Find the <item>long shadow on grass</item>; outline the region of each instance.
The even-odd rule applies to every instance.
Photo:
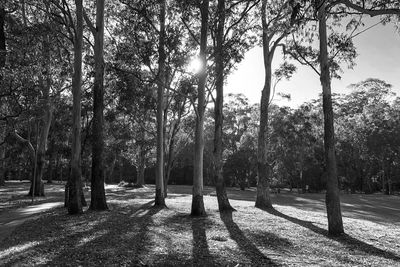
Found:
[[[175,251],[173,247],[169,250],[168,255],[165,261],[170,262],[176,262],[180,266],[223,266],[227,264],[217,262],[218,259],[210,253],[209,245],[207,240],[206,229],[210,229],[214,226],[212,221],[207,217],[195,217],[185,214],[177,213],[163,222],[169,227],[171,232],[186,232],[189,234],[192,230],[192,249],[191,258],[188,258],[188,253],[183,253]]]
[[[293,217],[287,215],[282,213],[275,209],[261,209],[271,214],[282,218],[309,229],[314,232],[341,243],[343,245],[350,249],[361,251],[367,254],[380,257],[383,257],[390,260],[400,261],[400,256],[392,252],[381,249],[369,244],[355,238],[347,234],[344,234],[340,236],[335,236],[329,235],[328,231],[324,229],[314,225],[312,222],[306,221]]]
[[[232,212],[221,212],[220,215],[221,219],[224,223],[229,233],[231,238],[237,243],[241,250],[251,262],[252,267],[255,265],[260,266],[279,266],[277,263],[273,262],[273,260],[264,255],[257,247],[257,246],[250,241],[239,227],[233,220],[232,216]]]
[[[207,266],[214,266],[215,263],[211,254],[210,253],[208,244],[207,239],[205,226],[208,219],[200,217],[201,218],[191,218],[191,226],[193,234],[193,248],[192,252],[193,258],[193,264],[197,266],[197,265],[202,266],[200,265]]]
[[[162,209],[152,207],[154,200],[140,206],[129,208],[127,214],[117,211],[95,212],[87,212],[80,216],[69,216],[64,213],[60,213],[61,208],[50,215],[28,223],[20,228],[22,232],[26,232],[19,241],[10,240],[9,247],[38,242],[35,246],[23,251],[14,253],[8,257],[4,257],[3,264],[11,266],[15,265],[34,264],[31,260],[32,257],[37,259],[39,254],[45,264],[51,266],[67,265],[100,266],[116,265],[141,266],[146,262],[145,258],[148,253],[148,246],[150,242],[149,229],[153,222],[153,216]],[[45,227],[38,231],[38,225],[46,225],[50,228]]]

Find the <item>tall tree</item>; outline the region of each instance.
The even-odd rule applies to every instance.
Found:
[[[291,33],[298,21],[299,12],[295,10],[295,4],[285,1],[278,1],[272,3],[266,0],[262,0],[261,9],[262,41],[264,70],[265,74],[264,85],[262,92],[260,104],[260,117],[258,137],[257,160],[257,174],[258,178],[257,189],[257,193],[255,206],[261,208],[272,208],[272,206],[269,189],[270,169],[268,158],[268,121],[270,100],[272,85],[272,62],[276,49],[281,43],[282,39]]]
[[[200,50],[199,58],[201,62],[201,68],[199,74],[198,73],[199,79],[198,84],[196,116],[195,137],[194,166],[193,191],[191,213],[194,216],[201,216],[206,215],[203,198],[203,162],[204,140],[204,129],[205,97],[205,89],[207,78],[207,40],[208,24],[209,4],[209,0],[203,0],[200,5],[201,21]]]
[[[71,168],[68,184],[68,199],[67,206],[69,214],[77,214],[82,213],[82,206],[81,167],[81,94],[82,72],[82,59],[83,37],[83,0],[75,0],[76,10],[76,23],[74,43],[74,69],[72,85],[73,103],[73,110],[72,115],[73,119],[72,134]]]
[[[344,233],[342,218],[340,203],[340,198],[338,184],[337,170],[335,149],[334,124],[331,90],[331,83],[329,63],[328,52],[327,34],[326,17],[327,19],[326,5],[326,1],[317,1],[317,10],[319,25],[319,45],[320,53],[319,57],[320,65],[320,79],[322,87],[324,123],[324,138],[325,158],[327,181],[326,202],[328,222],[329,233],[333,235],[338,235]]]
[[[5,24],[5,8],[3,2],[1,2],[0,5],[0,84],[2,87],[3,79],[3,73],[2,73],[5,66],[6,60],[6,47]],[[1,162],[0,167],[0,186],[4,186],[5,184],[4,176],[5,172],[5,147],[3,141],[5,137],[5,125],[2,125],[4,128],[0,129],[0,142],[2,142],[2,144],[0,144],[0,158]],[[0,110],[2,110],[4,104],[0,104]]]
[[[222,154],[223,151],[222,142],[223,108],[223,96],[224,74],[224,51],[223,47],[224,39],[225,11],[225,0],[218,0],[217,11],[217,16],[218,20],[216,41],[215,58],[216,70],[215,68],[216,82],[216,96],[214,112],[215,127],[214,134],[214,150],[215,170],[214,179],[216,183],[216,188],[219,211],[225,211],[234,210],[229,202],[224,182]]]
[[[85,19],[91,30],[95,40],[94,45],[95,76],[93,90],[93,114],[92,137],[92,161],[91,184],[91,197],[90,210],[107,210],[108,208],[106,200],[104,184],[105,180],[104,147],[104,13],[105,5],[104,0],[96,0],[96,24],[95,28],[85,14]]]
[[[165,76],[165,63],[166,59],[165,46],[165,28],[166,6],[166,0],[159,0],[160,8],[160,13],[159,18],[160,22],[159,37],[159,44],[158,51],[159,55],[158,64],[158,79],[157,83],[158,87],[157,92],[157,161],[156,182],[156,186],[155,205],[160,206],[165,206],[164,184],[164,113],[164,90],[166,81]]]

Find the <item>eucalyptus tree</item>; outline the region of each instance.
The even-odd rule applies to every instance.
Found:
[[[205,99],[205,90],[207,79],[207,46],[209,19],[209,0],[203,0],[199,5],[201,21],[200,38],[200,46],[199,59],[201,63],[201,68],[198,75],[199,79],[198,81],[197,96],[196,118],[195,135],[194,165],[193,184],[193,190],[191,211],[191,215],[196,216],[201,216],[206,215],[203,198],[203,162],[204,140],[204,129]]]
[[[82,60],[83,38],[83,0],[75,0],[75,8],[76,22],[74,40],[74,70],[72,80],[73,108],[72,116],[73,120],[72,125],[71,171],[68,183],[68,201],[67,206],[69,214],[75,214],[82,213],[82,196],[83,198],[81,182],[81,168],[80,164],[81,160],[81,94],[82,72]]]
[[[268,112],[270,101],[272,86],[272,62],[276,49],[283,44],[282,40],[295,30],[302,21],[306,12],[300,13],[295,1],[272,1],[262,0],[261,9],[261,19],[263,58],[265,74],[264,86],[262,92],[260,104],[260,118],[258,138],[257,161],[258,182],[257,187],[257,193],[255,205],[256,207],[269,209],[272,208],[272,204],[269,191],[270,167],[268,161]],[[306,5],[305,9],[309,8]]]
[[[107,210],[108,208],[106,200],[104,184],[105,179],[104,160],[104,80],[104,24],[105,0],[98,0],[96,3],[96,22],[94,26],[85,12],[84,16],[86,23],[89,27],[94,38],[94,57],[95,73],[93,89],[93,114],[92,137],[92,160],[91,183],[91,198],[90,209],[95,210]]]
[[[327,186],[326,201],[329,233],[333,235],[338,235],[344,232],[341,213],[339,191],[338,186],[334,131],[333,114],[331,94],[331,71],[334,66],[328,52],[328,48],[327,25],[326,21],[330,10],[340,3],[352,9],[371,16],[380,15],[400,14],[399,3],[395,1],[376,3],[376,1],[364,1],[360,4],[345,0],[346,1],[332,1],[334,2],[318,1],[315,2],[315,13],[317,14],[319,34],[319,52],[320,78],[323,94],[324,131],[325,158],[327,178]],[[348,37],[345,41],[347,48],[352,46]]]
[[[223,91],[224,81],[227,75],[236,63],[242,59],[244,52],[248,50],[253,44],[255,38],[250,33],[254,28],[254,14],[250,14],[259,1],[249,1],[245,3],[236,2],[232,2],[227,5],[225,0],[218,0],[215,16],[216,25],[213,25],[215,29],[214,47],[215,75],[215,87],[216,93],[214,109],[214,148],[213,155],[215,168],[214,180],[216,184],[216,189],[219,208],[220,211],[229,210],[234,210],[231,206],[228,199],[224,183],[223,172]],[[230,57],[226,56],[230,53]]]

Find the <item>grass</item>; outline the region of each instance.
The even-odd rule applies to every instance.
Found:
[[[69,216],[63,208],[57,208],[43,214],[37,219],[31,220],[18,227],[9,237],[0,244],[0,266],[58,265],[75,266],[269,266],[400,266],[400,225],[398,220],[400,204],[400,198],[377,195],[342,195],[342,204],[346,234],[340,237],[330,237],[327,232],[327,223],[323,200],[325,196],[318,194],[309,194],[301,195],[287,192],[273,196],[275,210],[270,212],[254,208],[254,189],[243,192],[235,189],[228,189],[232,205],[237,209],[236,213],[218,213],[215,191],[211,188],[206,188],[204,199],[207,210],[207,217],[189,217],[191,202],[191,188],[187,186],[171,186],[166,209],[153,208],[154,187],[132,189],[113,186],[107,189],[107,195],[110,211],[96,213],[88,211],[79,216]]]

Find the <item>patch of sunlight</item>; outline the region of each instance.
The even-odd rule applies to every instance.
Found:
[[[59,206],[63,205],[63,202],[52,202],[50,203],[44,203],[39,205],[29,206],[18,212],[19,213],[22,215],[29,215],[41,212],[41,211],[45,211],[56,207]]]
[[[3,251],[0,251],[0,259],[6,258],[7,257],[13,254],[20,253],[31,248],[41,244],[43,242],[35,241],[31,241],[33,242],[29,242],[22,245],[17,245],[9,248]]]
[[[317,202],[321,202],[319,200],[315,200],[299,197],[295,197],[294,200],[299,201],[300,201],[313,204],[317,204]]]
[[[144,209],[140,209],[138,210],[130,216],[131,218],[138,217],[142,217],[146,215],[146,214],[150,212],[150,210]]]
[[[98,238],[109,233],[109,231],[107,230],[103,230],[95,233],[90,236],[81,238],[76,246],[76,247],[80,247],[88,243],[93,241]]]

